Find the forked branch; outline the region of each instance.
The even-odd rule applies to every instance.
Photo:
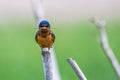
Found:
[[[109,46],[107,35],[105,29],[105,21],[102,21],[96,18],[92,18],[91,21],[92,22],[94,23],[99,30],[101,38],[101,46],[103,49],[105,54],[109,60],[111,64],[119,79],[120,79],[120,66],[118,61],[111,48],[110,49],[110,44]]]

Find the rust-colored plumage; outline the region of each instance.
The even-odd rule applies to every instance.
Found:
[[[45,23],[43,23],[39,25],[39,29],[36,34],[35,39],[37,43],[38,43],[41,48],[51,48],[53,44],[55,39],[55,35],[54,34],[50,29],[50,28],[49,24],[48,24],[44,22]]]

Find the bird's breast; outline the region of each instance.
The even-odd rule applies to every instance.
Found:
[[[48,48],[52,47],[53,41],[53,39],[51,35],[47,35],[46,37],[38,36],[38,44],[43,48],[48,47]]]

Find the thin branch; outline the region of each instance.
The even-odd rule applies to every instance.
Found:
[[[91,20],[96,26],[99,30],[101,35],[101,46],[103,49],[107,57],[112,65],[112,66],[118,77],[120,80],[120,66],[118,61],[111,48],[110,47],[109,43],[108,42],[107,35],[105,29],[105,21],[102,21],[96,18],[92,18]]]
[[[87,79],[80,68],[79,67],[76,62],[76,60],[75,62],[72,58],[68,58],[67,60],[75,72],[78,76],[80,80],[87,80]]]
[[[50,48],[49,52],[50,52],[52,60],[52,64],[54,77],[54,80],[61,80],[61,78],[58,65],[57,66],[57,61],[54,48]]]
[[[42,55],[44,67],[44,70],[45,80],[54,80],[53,77],[52,63],[52,61],[51,56],[49,51],[48,50],[44,51],[46,50],[42,51]]]
[[[45,80],[61,80],[58,70],[58,68],[55,57],[54,53],[52,48],[50,48],[50,50],[47,48],[43,48],[42,51],[42,56],[43,60],[44,70]]]
[[[42,0],[31,0],[32,6],[33,11],[34,15],[35,18],[37,23],[41,22],[40,21],[40,20],[45,19],[45,14],[43,9]]]

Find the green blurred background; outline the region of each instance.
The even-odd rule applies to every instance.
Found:
[[[93,24],[89,22],[88,17],[82,16],[77,15],[79,16],[74,15],[69,17],[69,15],[63,14],[58,17],[58,13],[57,16],[54,16],[50,14],[46,11],[47,13],[48,19],[51,23],[51,27],[56,29],[52,29],[54,32],[56,36],[54,47],[59,67],[62,80],[79,80],[78,78],[66,60],[69,57],[71,57],[76,60],[76,61],[88,79],[89,80],[118,80],[116,75],[104,53],[100,45],[100,41],[98,29]],[[44,80],[43,65],[42,63],[41,50],[37,44],[34,39],[37,29],[33,29],[37,26],[35,22],[34,18],[32,14],[31,7],[26,13],[23,11],[23,8],[15,8],[7,6],[7,7],[3,9],[1,7],[0,31],[0,80]],[[114,52],[119,62],[120,62],[120,53],[119,55],[120,49],[120,35],[119,37],[120,31],[120,17],[115,15],[104,16],[103,17],[103,12],[102,14],[102,18],[106,19],[106,24],[107,22],[106,29],[110,45]],[[0,3],[0,4],[4,4],[1,6],[5,6],[9,4],[7,2],[7,4],[3,2],[4,3]],[[20,3],[14,3],[14,6],[18,4],[20,5]],[[7,9],[8,11],[10,13],[7,13]],[[26,10],[29,8],[25,8]],[[21,11],[18,10],[22,9]]]

